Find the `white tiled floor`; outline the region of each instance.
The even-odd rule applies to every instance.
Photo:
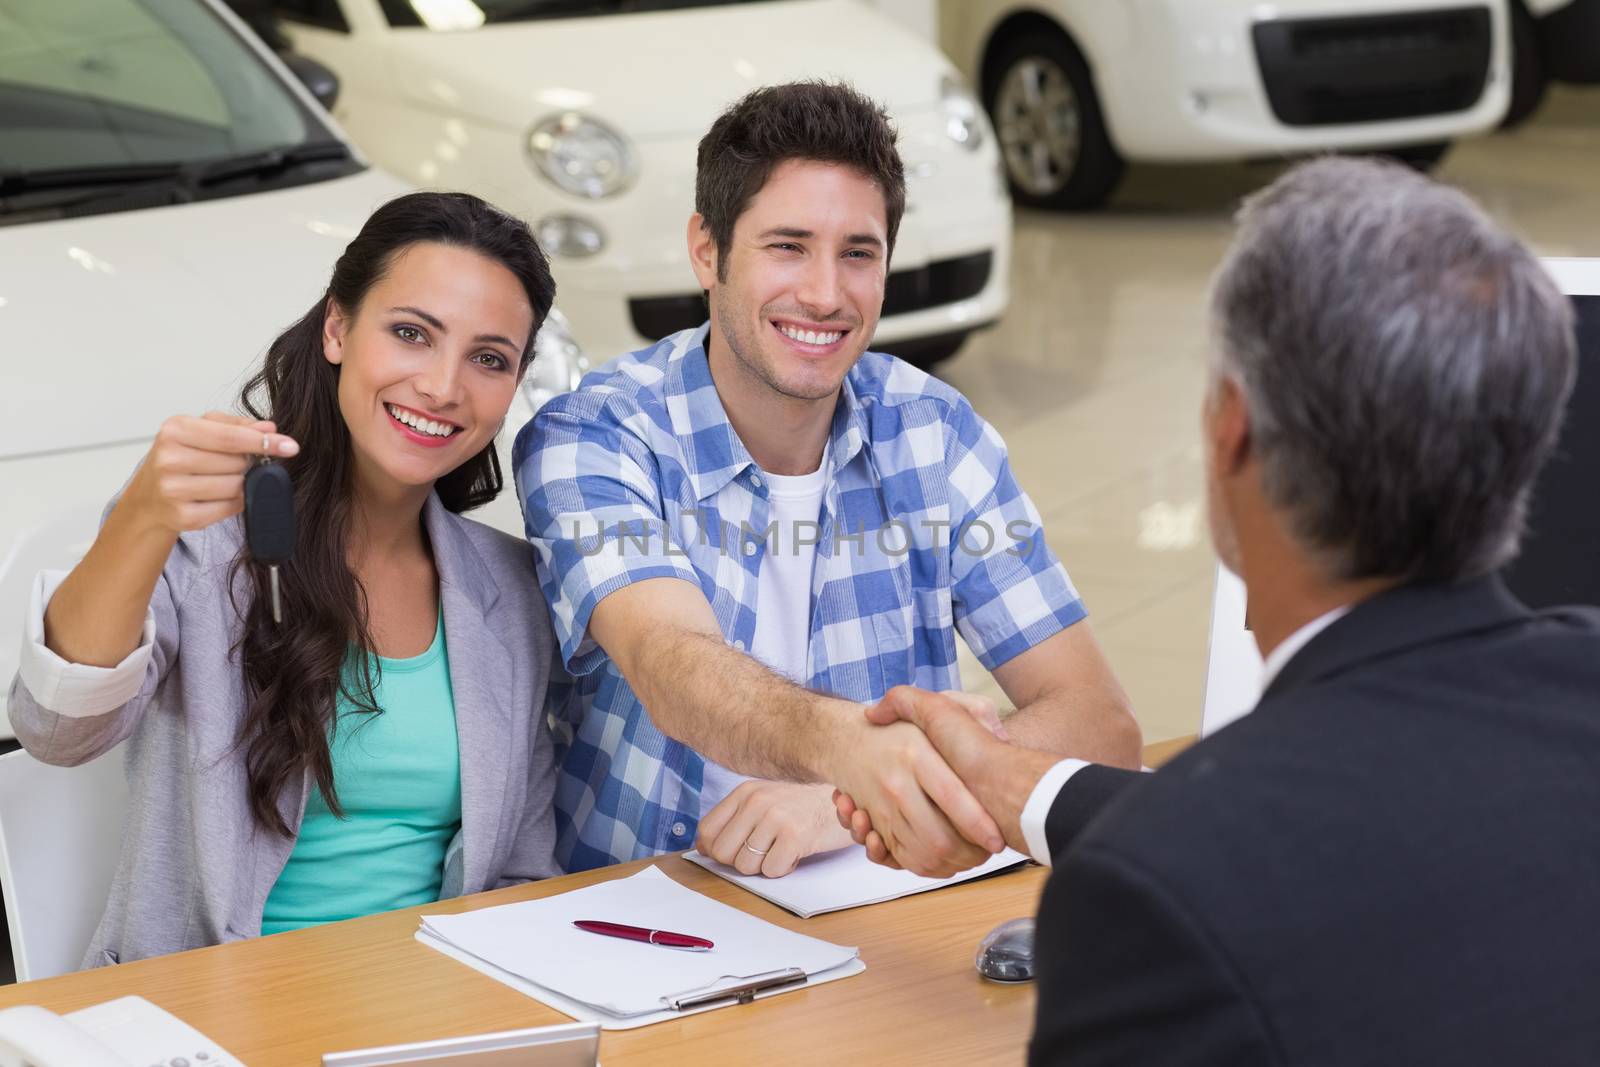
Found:
[[[1090,608],[1092,624],[1137,710],[1148,742],[1194,732],[1199,724],[1214,564],[1205,529],[1197,427],[1207,359],[1205,301],[1208,279],[1230,236],[1229,216],[1241,196],[1267,183],[1281,170],[1273,165],[1133,169],[1111,210],[1090,216],[1018,212],[1011,309],[1000,326],[978,337],[941,370],[1007,438],[1016,473],[1044,516],[1050,544],[1066,563]],[[1556,91],[1532,123],[1520,130],[1460,144],[1437,173],[1465,189],[1544,254],[1600,256],[1600,89]],[[962,661],[967,687],[1004,698],[970,655]]]

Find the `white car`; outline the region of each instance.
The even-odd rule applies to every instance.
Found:
[[[5,352],[0,396],[0,737],[10,737],[3,692],[14,672],[29,588],[39,569],[72,567],[94,539],[105,504],[129,476],[165,416],[231,407],[239,385],[272,338],[319,297],[337,256],[376,206],[410,188],[361,161],[310,95],[224,10],[204,0],[26,0],[0,6],[0,351]],[[531,372],[501,440],[503,470],[511,438],[548,391],[569,388],[580,355],[558,322],[541,331],[537,376]],[[522,528],[513,492],[495,502],[490,521],[520,535]]]
[[[595,359],[608,359],[705,320],[705,306],[688,264],[685,227],[692,210],[697,143],[720,111],[754,87],[804,78],[843,78],[888,107],[899,128],[909,197],[875,346],[926,364],[951,353],[967,334],[998,319],[1007,304],[1010,210],[989,125],[952,65],[933,45],[856,0],[353,0],[272,0],[293,48],[337,71],[343,88],[334,115],[377,164],[419,185],[462,188],[487,197],[533,221],[553,260],[560,304]]]
[[[1423,166],[1435,162],[1455,139],[1493,129],[1507,112],[1511,82],[1508,0],[1062,0],[961,0],[941,5],[940,37],[946,49],[980,89],[1000,140],[1015,200],[1035,206],[1074,209],[1098,206],[1114,192],[1127,161],[1190,162],[1304,154],[1330,150],[1385,150]]]

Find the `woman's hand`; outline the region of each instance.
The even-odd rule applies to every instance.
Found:
[[[50,599],[45,611],[44,636],[47,647],[69,662],[105,667],[117,666],[138,644],[147,608],[179,534],[208,526],[243,510],[243,478],[256,455],[295,456],[299,444],[276,432],[275,424],[213,411],[202,417],[174,416],[162,425],[149,452],[87,553]]]
[[[299,452],[298,442],[276,432],[274,422],[212,411],[201,417],[173,416],[163,423],[149,452],[118,506],[145,528],[155,527],[174,537],[183,532],[201,529],[243,511],[243,477],[257,456],[289,457]]]

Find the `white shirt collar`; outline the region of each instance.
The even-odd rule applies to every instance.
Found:
[[[1261,679],[1261,689],[1263,693],[1288,662],[1308,643],[1325,629],[1350,611],[1352,605],[1343,605],[1324,614],[1301,627],[1275,647],[1264,661]]]

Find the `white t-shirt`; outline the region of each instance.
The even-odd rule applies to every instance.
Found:
[[[756,627],[750,654],[767,667],[802,686],[809,682],[809,649],[812,582],[821,507],[826,488],[828,457],[825,450],[819,469],[808,475],[784,476],[761,473],[768,486],[769,521],[775,524],[775,532],[759,570],[756,606]],[[745,777],[707,759],[705,765],[700,810],[703,816],[724,799]]]

